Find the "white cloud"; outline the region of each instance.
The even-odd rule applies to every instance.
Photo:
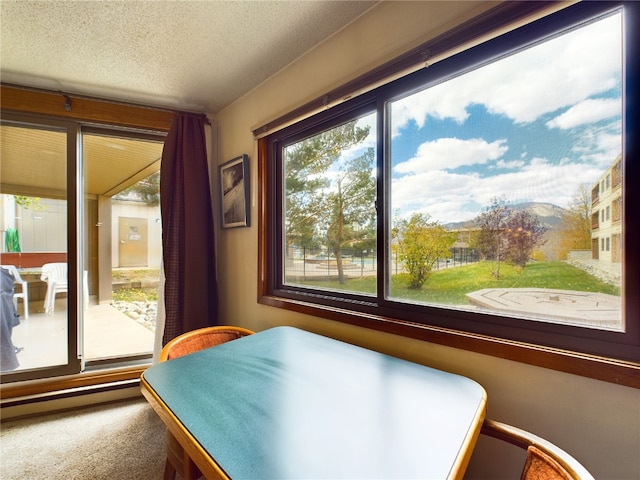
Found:
[[[572,150],[583,162],[590,162],[602,168],[608,167],[612,162],[622,151],[620,124],[618,121],[606,126],[597,128],[591,128],[582,133],[580,137],[576,142]]]
[[[566,208],[581,184],[592,184],[620,152],[620,99],[592,99],[620,86],[621,56],[610,53],[622,51],[620,31],[621,15],[616,15],[444,82],[392,104],[392,131],[395,136],[412,120],[419,127],[429,128],[428,121],[447,119],[473,129],[469,122],[470,107],[481,104],[490,113],[519,124],[521,136],[512,146],[509,158],[504,158],[509,146],[506,139],[489,142],[481,138],[443,138],[422,143],[412,158],[395,166],[392,182],[392,209],[404,216],[413,212],[425,213],[441,223],[470,220],[490,204],[493,198],[504,195],[508,203],[547,202]],[[531,128],[532,137],[524,137],[531,121],[555,116],[546,127],[564,129],[582,125],[584,132],[574,138],[572,152],[560,142],[555,152],[550,148],[540,149],[556,161],[531,156],[539,146],[550,147],[544,143],[550,141],[536,128]],[[592,123],[610,118],[614,120],[607,125],[595,127]],[[602,24],[618,28],[601,29]],[[467,173],[460,167],[469,167]]]
[[[405,176],[392,180],[392,212],[399,211],[402,216],[415,212],[428,213],[433,219],[443,223],[470,220],[479,214],[485,207],[489,206],[493,198],[504,195],[508,203],[514,204],[526,202],[546,202],[566,207],[581,184],[591,184],[603,172],[599,167],[577,163],[555,165],[542,158],[536,158],[519,170],[492,176],[481,176],[477,174],[458,174],[441,171],[434,171]]]
[[[511,161],[504,160],[500,160],[495,163],[495,168],[504,169],[515,169],[523,167],[525,165],[525,161],[523,160],[509,160]]]
[[[588,99],[574,105],[565,112],[546,123],[549,128],[554,128],[567,129],[582,125],[596,122],[605,119],[620,115],[622,107],[620,99]]]
[[[458,167],[483,164],[501,157],[507,151],[506,140],[502,139],[489,143],[483,139],[476,138],[467,140],[455,138],[440,138],[433,141],[422,143],[418,148],[415,156],[407,161],[399,163],[393,168],[396,173],[416,173],[448,169],[454,169]]]
[[[464,122],[468,116],[467,108],[474,104],[483,104],[490,113],[503,115],[519,123],[532,122],[542,115],[570,106],[620,85],[621,57],[609,53],[622,51],[619,27],[621,20],[620,14],[605,19],[544,43],[517,53],[398,101],[392,105],[393,127],[394,136],[412,119],[421,128],[430,116],[436,119],[450,118],[459,123]]]

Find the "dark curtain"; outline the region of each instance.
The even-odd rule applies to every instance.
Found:
[[[204,116],[191,114],[176,114],[164,145],[161,164],[160,195],[161,200],[163,256],[165,279],[164,289],[166,317],[162,344],[187,331],[218,324],[218,295],[216,277],[214,234],[208,166],[207,165]]]

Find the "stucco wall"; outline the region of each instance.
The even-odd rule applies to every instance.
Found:
[[[484,386],[488,393],[488,416],[523,427],[560,445],[580,460],[599,479],[640,479],[640,391],[607,383],[443,346],[381,333],[366,329],[284,311],[257,304],[257,223],[253,221],[251,227],[218,231],[217,238],[222,318],[228,323],[240,325],[257,331],[277,325],[293,325],[413,361],[471,377]],[[488,5],[480,2],[384,2],[219,114],[215,120],[217,137],[214,170],[223,162],[244,153],[249,154],[251,169],[251,218],[257,219],[257,182],[256,145],[251,132],[252,128],[338,85],[486,9]],[[496,440],[481,438],[468,472],[468,478],[516,478],[520,460],[517,449],[506,463],[501,457],[504,448]]]

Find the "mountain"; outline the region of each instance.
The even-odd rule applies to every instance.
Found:
[[[543,226],[551,230],[558,228],[562,222],[562,216],[567,211],[563,208],[551,203],[533,202],[512,205],[508,205],[512,210],[519,211],[527,211],[538,218]],[[475,227],[474,220],[463,221],[465,222],[455,222],[444,225],[446,229],[454,230]]]
[[[539,218],[542,225],[550,229],[556,228],[562,224],[562,216],[567,211],[563,208],[550,203],[529,202],[511,206],[512,210],[523,211],[521,210],[527,211],[531,214]]]

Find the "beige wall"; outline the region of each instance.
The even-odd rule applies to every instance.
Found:
[[[285,69],[217,116],[217,145],[214,151],[218,164],[244,153],[250,155],[252,227],[219,231],[217,237],[222,318],[226,322],[243,326],[257,331],[277,325],[293,325],[420,363],[469,376],[483,385],[488,392],[490,417],[523,427],[560,445],[579,459],[598,479],[638,479],[640,473],[640,391],[607,383],[465,351],[284,311],[257,304],[257,184],[256,143],[252,136],[252,128],[334,87],[482,11],[488,6],[480,2],[383,2],[351,25]],[[468,478],[515,478],[517,459],[505,463],[499,458],[502,446],[493,440],[481,438],[468,472]]]

